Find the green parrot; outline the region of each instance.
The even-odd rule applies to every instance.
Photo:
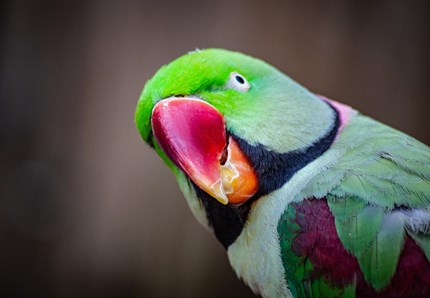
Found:
[[[219,49],[208,49],[191,52],[164,66],[148,81],[138,102],[135,118],[142,139],[157,152],[174,174],[190,208],[199,222],[210,229],[225,248],[230,262],[237,275],[257,294],[268,297],[430,297],[430,151],[428,147],[411,137],[361,114],[350,107],[311,92],[272,66],[258,59],[236,52]]]

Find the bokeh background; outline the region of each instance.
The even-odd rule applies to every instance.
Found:
[[[255,297],[231,271],[224,251],[212,235],[200,226],[189,211],[172,175],[157,156],[141,140],[134,126],[134,109],[144,83],[162,65],[195,48],[218,47],[241,51],[266,60],[314,91],[344,102],[425,142],[430,144],[430,65],[429,61],[430,9],[429,1],[107,1],[33,1],[13,0],[0,3],[0,296],[5,297]]]

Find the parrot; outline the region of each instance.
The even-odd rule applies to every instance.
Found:
[[[135,123],[140,136],[161,158],[173,173],[189,207],[198,221],[212,233],[225,249],[230,263],[237,276],[256,294],[265,297],[430,297],[430,150],[428,146],[408,135],[366,116],[349,106],[310,91],[270,64],[245,54],[223,49],[196,49],[163,66],[145,84],[136,108]]]

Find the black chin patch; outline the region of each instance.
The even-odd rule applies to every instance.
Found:
[[[197,196],[201,201],[205,209],[209,224],[213,229],[216,237],[227,250],[229,245],[233,243],[240,234],[244,225],[250,209],[250,205],[249,201],[239,206],[224,205],[220,203],[193,183],[192,183],[196,192]]]
[[[335,121],[331,130],[324,136],[309,147],[299,150],[283,153],[274,152],[260,144],[254,145],[250,145],[244,140],[236,136],[231,134],[237,142],[241,149],[249,159],[253,167],[257,174],[259,183],[259,190],[252,198],[240,206],[224,205],[203,191],[193,183],[197,196],[201,201],[205,209],[209,223],[212,227],[217,238],[226,249],[233,243],[240,234],[243,228],[250,210],[251,204],[260,197],[280,188],[291,179],[295,173],[320,156],[329,148],[334,141],[340,124],[338,112],[332,106],[327,103],[335,113]]]

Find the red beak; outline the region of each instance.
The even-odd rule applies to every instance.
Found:
[[[242,152],[234,139],[230,136],[227,144],[227,135],[223,116],[218,110],[208,103],[202,100],[194,98],[179,98],[173,97],[162,100],[155,105],[152,112],[152,127],[154,135],[161,148],[174,163],[199,187],[223,204],[231,203],[238,204],[242,203],[253,196],[257,190],[258,184],[257,177],[248,159]]]

